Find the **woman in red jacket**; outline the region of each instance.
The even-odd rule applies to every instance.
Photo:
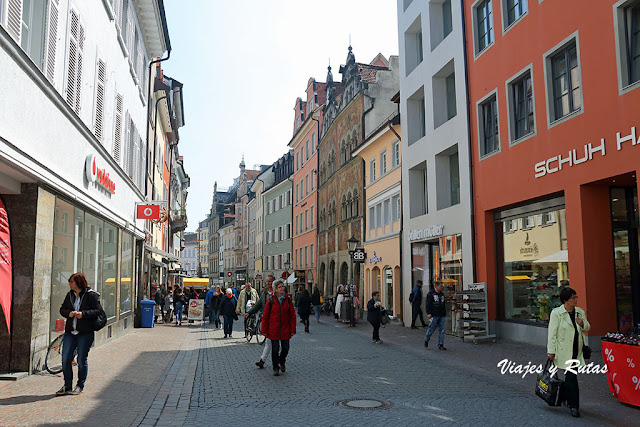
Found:
[[[261,331],[264,336],[271,340],[272,348],[272,359],[274,376],[278,376],[286,371],[285,361],[289,350],[289,340],[296,332],[296,315],[290,294],[285,293],[285,286],[282,280],[278,280],[274,282],[275,292],[275,296],[270,296],[265,306],[263,314]]]

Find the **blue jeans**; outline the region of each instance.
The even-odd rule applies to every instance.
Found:
[[[213,306],[211,306],[209,312],[209,323],[216,323],[216,325],[219,321],[219,309],[214,309]]]
[[[425,341],[428,342],[431,336],[435,331],[436,327],[439,327],[438,345],[443,345],[444,343],[445,328],[446,316],[438,317],[432,316],[431,323],[429,327],[425,337]]]
[[[78,377],[77,386],[83,388],[86,380],[88,369],[88,362],[87,360],[89,351],[94,341],[94,331],[90,332],[81,332],[76,335],[74,335],[69,332],[65,332],[63,339],[62,360],[63,373],[64,377],[65,388],[72,389],[73,377],[72,363],[74,351],[77,350]]]
[[[183,318],[183,305],[181,302],[177,302],[176,305],[176,322],[182,322]]]
[[[315,316],[318,322],[320,319],[320,312],[321,306],[319,305],[314,305],[313,308],[314,308]]]
[[[224,334],[229,336],[233,333],[232,332],[234,317],[233,315],[223,315],[224,323]]]

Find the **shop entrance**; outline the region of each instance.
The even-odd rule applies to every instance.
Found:
[[[631,327],[640,323],[640,258],[639,241],[640,223],[638,213],[638,204],[637,185],[625,187],[610,187],[610,195],[614,256],[615,283],[618,331],[625,332]]]

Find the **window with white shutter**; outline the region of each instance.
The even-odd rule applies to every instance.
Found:
[[[126,28],[126,35],[125,39],[128,53],[131,62],[133,63],[135,59],[133,56],[135,47],[135,19],[133,9],[133,4],[131,0],[127,1]]]
[[[115,102],[114,136],[113,141],[114,141],[113,148],[113,157],[116,162],[120,165],[121,156],[122,134],[122,127],[123,99],[122,95],[117,93],[116,95]]]
[[[46,69],[46,76],[51,83],[54,83],[55,73],[56,52],[57,42],[58,20],[59,0],[50,0],[49,3],[48,26],[47,31],[47,45],[45,53],[46,57],[45,63]]]
[[[102,59],[98,58],[96,68],[95,95],[94,124],[94,134],[98,140],[98,141],[103,142],[104,128],[104,117],[105,95],[106,75],[107,77],[106,64]]]
[[[139,182],[139,186],[140,190],[144,191],[145,182],[146,178],[146,167],[145,169],[147,153],[145,147],[143,139],[139,136],[140,156],[140,163],[139,161],[140,168],[139,175],[140,177]]]
[[[141,157],[140,148],[140,139],[137,128],[134,127],[133,146],[133,161],[132,166],[130,172],[130,176],[136,186],[140,187],[140,163]]]
[[[123,14],[123,0],[112,0],[113,9],[115,17],[115,23],[118,30],[119,32],[122,28]]]
[[[83,26],[80,22],[79,16],[75,10],[71,10],[70,17],[69,41],[66,89],[66,101],[74,110],[78,115],[80,112],[81,102],[81,92],[84,39],[85,35]]]
[[[23,0],[7,0],[7,9],[6,28],[11,37],[19,44],[21,43],[21,38],[23,7]]]
[[[130,145],[129,140],[130,142],[131,122],[128,110],[125,115],[124,128],[124,141],[123,158],[122,167],[125,172],[129,171],[128,170],[130,160]]]

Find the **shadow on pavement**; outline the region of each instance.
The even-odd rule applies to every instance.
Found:
[[[31,403],[53,399],[59,397],[54,394],[50,394],[46,395],[32,395],[16,396],[8,398],[0,399],[0,406],[7,406],[25,404]]]

